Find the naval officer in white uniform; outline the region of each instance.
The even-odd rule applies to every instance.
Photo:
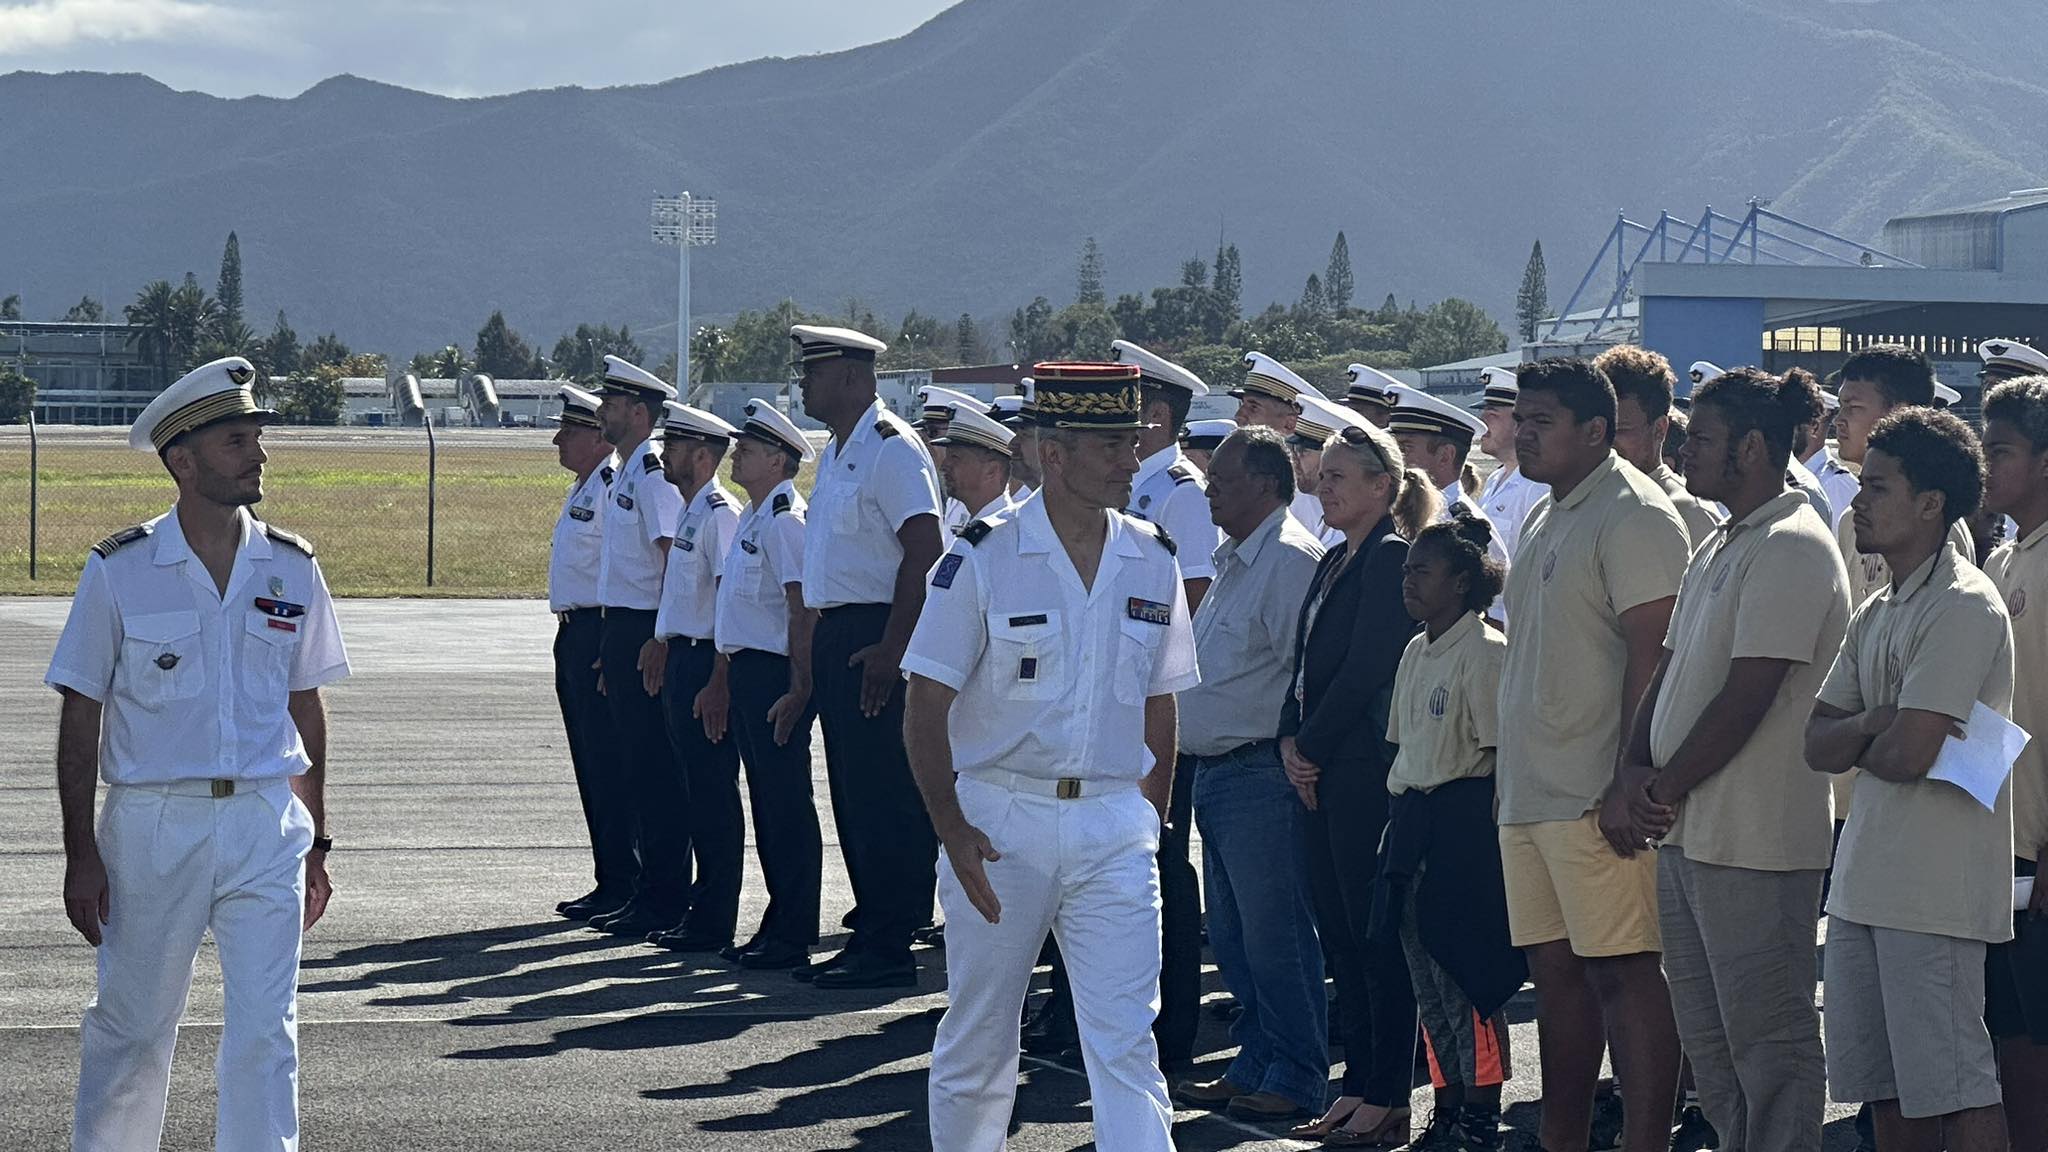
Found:
[[[1014,432],[991,416],[963,408],[949,421],[945,433],[932,442],[945,452],[939,463],[944,489],[950,500],[958,502],[970,510],[967,520],[961,525],[1003,514],[1017,502],[1009,490]],[[949,534],[957,537],[959,529]]]
[[[736,537],[717,587],[716,644],[728,661],[734,736],[745,767],[758,856],[770,899],[757,933],[726,957],[748,969],[787,969],[806,965],[819,928],[822,841],[811,781],[812,694],[811,639],[816,617],[803,603],[802,575],[807,504],[793,483],[802,465],[817,458],[807,438],[770,400],[750,399],[732,450],[731,475],[750,500],[739,516]]]
[[[628,361],[607,354],[599,417],[606,437],[619,454],[602,519],[600,578],[602,683],[619,758],[611,767],[634,823],[638,866],[634,894],[618,911],[589,918],[589,926],[602,932],[638,938],[673,927],[688,909],[691,868],[688,838],[679,826],[687,797],[676,795],[681,775],[668,738],[659,697],[659,677],[650,678],[640,665],[654,633],[668,553],[684,502],[663,472],[659,423],[663,404],[675,397],[674,387]]]
[[[550,610],[558,624],[553,646],[556,691],[593,856],[596,886],[589,893],[557,904],[557,912],[576,921],[614,912],[631,897],[636,871],[631,810],[618,785],[618,754],[606,702],[598,687],[602,612],[599,583],[602,554],[602,520],[616,463],[598,417],[600,398],[571,384],[557,390],[562,406],[554,439],[560,465],[574,475],[552,535],[547,589]]]
[[[63,696],[58,740],[58,780],[66,861],[63,898],[72,924],[97,950],[97,994],[84,1013],[72,1147],[79,1152],[127,1152],[159,1146],[176,1035],[203,935],[212,931],[224,977],[224,1020],[217,1062],[217,1150],[296,1150],[299,1124],[296,996],[302,934],[320,918],[330,895],[323,795],[327,726],[320,688],[349,674],[348,662],[324,578],[307,541],[256,520],[247,509],[264,497],[261,429],[278,415],[256,405],[251,363],[232,356],[195,369],[152,400],[130,430],[130,447],[156,453],[178,486],[177,504],[164,516],[108,536],[90,554],[45,680]],[[96,823],[93,810],[96,775],[109,785]]]
[[[1144,425],[1138,431],[1140,464],[1125,513],[1162,525],[1181,548],[1181,571],[1191,612],[1196,608],[1215,575],[1214,551],[1222,539],[1210,516],[1202,472],[1181,452],[1180,437],[1194,398],[1208,395],[1207,385],[1192,371],[1126,340],[1115,340],[1112,345],[1114,361],[1136,365],[1141,373]]]
[[[943,467],[945,451],[942,441],[952,420],[962,411],[988,415],[992,406],[970,396],[952,389],[928,385],[919,390],[919,401],[922,406],[920,420],[914,426],[937,467]],[[945,501],[941,524],[948,538],[956,534],[973,516],[973,510],[963,501],[949,495]]]
[[[1174,764],[1176,712],[1173,694],[1199,682],[1189,618],[1170,539],[1157,528],[1121,514],[1135,470],[1140,393],[1135,367],[1039,364],[1032,410],[1041,428],[1045,487],[1010,515],[971,526],[933,570],[926,605],[901,665],[911,676],[905,729],[919,788],[946,849],[938,868],[948,930],[948,1008],[935,1037],[929,1086],[931,1144],[948,1152],[991,1152],[1003,1148],[1017,1085],[1020,1011],[1041,944],[1050,929],[1069,965],[1093,1103],[1096,1145],[1121,1152],[1170,1150],[1172,1114],[1151,1031],[1160,996],[1161,904],[1155,857]]]

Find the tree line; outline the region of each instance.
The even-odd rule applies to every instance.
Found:
[[[965,312],[952,320],[914,308],[892,325],[857,298],[833,312],[808,311],[789,298],[770,309],[742,310],[730,324],[697,326],[691,336],[691,383],[778,380],[788,374],[788,328],[795,323],[839,324],[873,334],[891,346],[877,364],[884,371],[999,362],[1026,363],[1052,359],[1106,359],[1114,339],[1129,339],[1168,356],[1220,386],[1235,380],[1245,351],[1260,350],[1279,359],[1326,392],[1341,393],[1349,363],[1399,370],[1505,351],[1507,334],[1479,305],[1453,296],[1422,307],[1388,292],[1376,308],[1360,305],[1347,237],[1339,230],[1323,267],[1310,272],[1296,301],[1245,314],[1241,257],[1235,244],[1220,243],[1211,261],[1193,255],[1181,263],[1177,283],[1108,297],[1105,254],[1095,238],[1087,237],[1077,257],[1073,300],[1060,308],[1041,295],[992,326]],[[384,357],[356,353],[333,331],[304,344],[281,309],[267,335],[253,331],[243,317],[242,265],[238,237],[230,232],[211,294],[187,271],[181,283],[152,280],[121,311],[133,343],[163,384],[200,363],[226,355],[243,355],[257,367],[268,400],[298,423],[336,423],[342,414],[342,377],[385,375]],[[608,353],[645,365],[646,351],[625,325],[583,323],[558,338],[545,354],[494,310],[467,347],[456,342],[412,356],[406,370],[424,378],[465,379],[476,372],[504,379],[556,378],[596,386]],[[1547,281],[1540,242],[1532,250],[1516,298],[1515,331],[1527,342],[1547,312]],[[29,383],[0,368],[0,423],[30,402],[11,395]],[[69,321],[104,321],[105,306],[87,295],[63,315]],[[0,321],[20,318],[19,296],[0,299]],[[671,351],[651,370],[674,380],[676,360]]]

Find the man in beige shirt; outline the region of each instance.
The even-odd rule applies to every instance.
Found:
[[[1207,671],[1203,683],[1180,694],[1179,773],[1192,778],[1194,818],[1203,838],[1209,938],[1222,981],[1243,1008],[1230,1031],[1240,1050],[1220,1079],[1177,1085],[1177,1098],[1259,1121],[1323,1110],[1328,1070],[1324,977],[1305,862],[1297,852],[1274,850],[1302,842],[1306,815],[1280,763],[1277,736],[1302,607],[1325,549],[1287,509],[1295,493],[1288,445],[1273,429],[1251,426],[1228,435],[1212,456],[1206,504],[1226,539],[1215,551],[1216,578],[1192,619],[1198,660]]]
[[[1699,498],[1725,504],[1731,519],[1700,544],[1685,575],[1660,665],[1636,718],[1626,762],[1650,779],[1634,796],[1637,836],[1660,840],[1658,906],[1673,1007],[1706,1117],[1731,1146],[1754,1152],[1819,1152],[1825,1100],[1825,1067],[1810,968],[1822,878],[1832,853],[1827,783],[1803,764],[1803,728],[1812,700],[1840,646],[1848,618],[1846,575],[1826,522],[1784,477],[1795,431],[1817,390],[1810,377],[1782,379],[1740,367],[1697,388],[1683,457],[1687,483]]]
[[[1617,400],[1614,449],[1619,456],[1658,484],[1677,511],[1686,529],[1689,545],[1696,548],[1720,524],[1717,512],[1688,490],[1686,483],[1664,459],[1663,449],[1671,422],[1675,375],[1667,359],[1658,353],[1630,345],[1619,345],[1605,350],[1594,362],[1614,385]]]
[[[1644,782],[1617,776],[1619,746],[1657,663],[1688,554],[1684,526],[1662,490],[1612,451],[1615,397],[1606,376],[1586,360],[1559,358],[1523,367],[1515,411],[1518,459],[1531,480],[1551,486],[1552,498],[1530,515],[1508,583],[1509,643],[1502,676],[1497,777],[1501,847],[1512,941],[1525,950],[1536,987],[1544,1079],[1541,1145],[1549,1149],[1585,1148],[1605,1029],[1612,1035],[1627,1115],[1625,1152],[1663,1152],[1680,1057],[1670,1003],[1660,968],[1655,857],[1628,844],[1629,795]]]
[[[1851,356],[1839,372],[1838,407],[1834,417],[1840,459],[1860,469],[1864,463],[1868,436],[1878,421],[1901,406],[1933,406],[1935,377],[1931,362],[1921,352],[1898,345],[1875,345]],[[1851,515],[1842,511],[1836,523],[1836,539],[1848,573],[1851,611],[1891,580],[1883,555],[1858,550]],[[1852,771],[1834,776],[1832,787],[1837,822],[1847,820],[1856,774]],[[1976,555],[1965,519],[1956,519],[1949,537],[1967,561]]]
[[[2012,622],[2016,686],[2011,719],[2034,736],[2014,765],[2011,788],[2016,875],[2033,875],[2048,848],[2048,683],[2048,631],[2039,620],[2048,607],[2048,455],[2048,376],[2030,376],[1999,383],[1990,389],[1984,402],[1985,504],[1992,513],[2011,517],[2017,526],[2017,538],[2000,546],[1987,560],[1984,569],[2000,593]],[[2014,919],[2015,942],[1988,947],[1986,979],[1986,1026],[1997,1044],[2005,1115],[2015,1148],[2048,1147],[2048,975],[2026,964],[2036,936],[2048,932],[2048,885],[2038,880],[2028,907]]]
[[[1991,809],[1953,783],[1928,777],[1944,744],[1980,704],[2001,714],[2010,710],[2013,669],[2010,619],[1993,583],[1946,541],[1952,523],[1974,512],[1980,500],[1982,459],[1974,434],[1951,414],[1910,407],[1882,419],[1868,435],[1861,486],[1851,516],[1859,548],[1880,554],[1895,577],[1857,609],[1805,729],[1805,758],[1817,772],[1863,771],[1841,840],[1829,899],[1825,965],[1828,1077],[1835,1100],[1871,1103],[1879,1148],[2005,1149],[2007,1141],[1992,1041],[1983,1022],[1985,945],[2010,939],[2012,823],[2009,786],[2001,786]]]

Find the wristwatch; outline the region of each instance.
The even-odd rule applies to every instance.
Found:
[[[331,837],[321,835],[315,837],[312,842],[311,849],[315,851],[328,852],[332,850],[333,842]]]

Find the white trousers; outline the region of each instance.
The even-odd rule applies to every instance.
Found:
[[[97,956],[97,995],[84,1014],[81,1031],[81,1071],[74,1118],[73,1152],[137,1152],[160,1146],[176,1035],[203,935],[212,929],[224,976],[225,1021],[218,1049],[216,1147],[221,1152],[293,1152],[298,1146],[296,999],[303,911],[303,863],[314,833],[310,815],[282,780],[217,800],[193,787],[109,787],[99,822],[99,849],[108,874],[110,910]]]
[[[963,775],[956,784],[966,819],[987,835],[1002,858],[985,866],[1001,906],[1000,923],[990,924],[970,905],[945,855],[940,855],[938,890],[947,928],[948,1007],[935,1036],[927,1100],[934,1152],[999,1152],[1004,1148],[1018,1083],[1021,1007],[1047,930],[1054,932],[1070,975],[1076,1022],[1091,1092],[1096,1147],[1117,1152],[1172,1152],[1172,1112],[1151,1029],[1160,1006],[1161,900],[1156,859],[1160,830],[1156,811],[1135,788],[1071,800],[1016,792]]]

